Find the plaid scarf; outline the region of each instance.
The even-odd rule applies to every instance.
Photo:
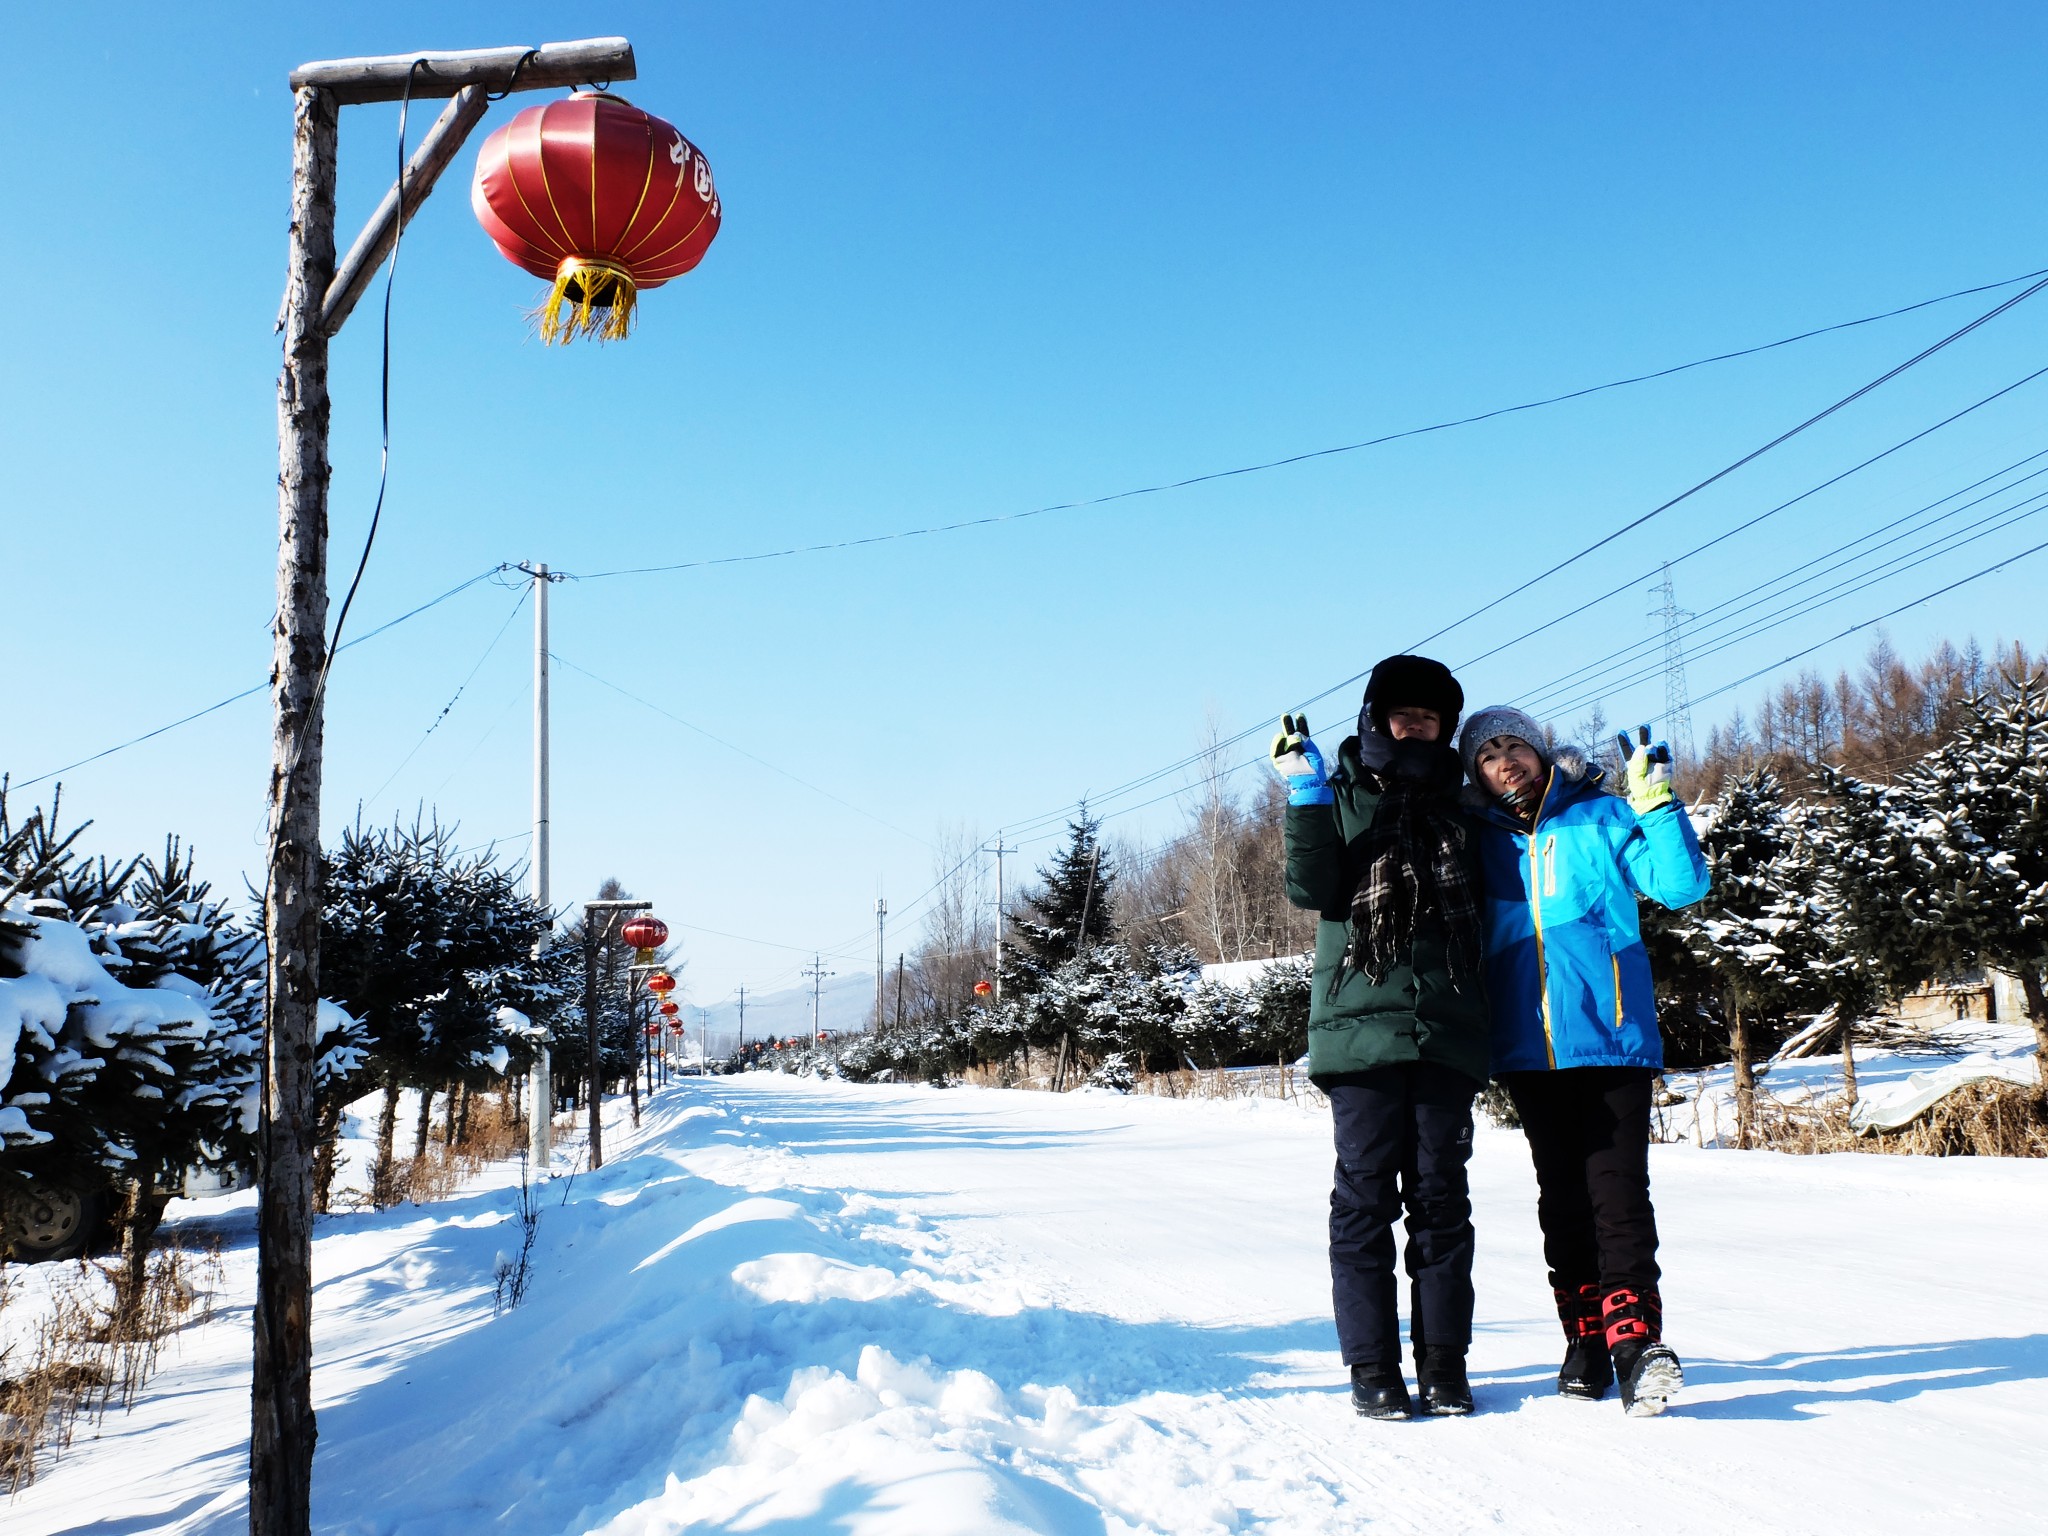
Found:
[[[1374,825],[1363,842],[1365,867],[1351,905],[1353,935],[1346,964],[1376,986],[1399,964],[1412,963],[1417,925],[1441,926],[1447,936],[1449,970],[1453,985],[1479,969],[1481,949],[1477,903],[1462,857],[1466,834],[1438,786],[1385,774],[1378,776],[1383,787]]]

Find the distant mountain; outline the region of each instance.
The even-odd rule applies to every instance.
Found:
[[[812,1028],[812,987],[805,985],[759,994],[749,991],[744,1008],[745,1039],[808,1037]],[[871,1020],[876,989],[872,972],[849,971],[825,978],[818,992],[819,1020],[822,1029],[842,1033],[864,1030]],[[737,996],[702,1005],[712,1057],[729,1053],[737,1042],[742,1021]],[[685,1002],[681,1016],[690,1027],[689,1041],[694,1048],[700,1014],[697,1003]]]

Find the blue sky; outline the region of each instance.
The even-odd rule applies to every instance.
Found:
[[[505,560],[581,573],[738,555],[1027,510],[1331,446],[1640,372],[2048,267],[2032,152],[2048,125],[2037,78],[2048,14],[2028,6],[617,5],[579,27],[546,6],[65,6],[41,23],[42,68],[0,102],[10,323],[0,334],[0,511],[8,570],[0,766],[26,780],[263,680],[274,589],[276,339],[289,163],[288,69],[303,59],[625,32],[641,62],[627,95],[689,133],[717,172],[726,225],[699,271],[646,297],[640,332],[624,346],[542,350],[522,327],[538,285],[494,253],[467,210],[468,150],[406,238],[393,312],[393,465],[384,526],[352,625],[358,634]],[[878,890],[914,925],[943,829],[1012,827],[1186,756],[1211,717],[1234,733],[1350,676],[1700,480],[2014,292],[2008,288],[1766,354],[1499,421],[1155,496],[837,553],[557,586],[553,646],[563,659],[661,705],[661,715],[565,667],[555,678],[555,893],[568,900],[615,874],[679,925],[697,1002],[789,981],[813,944],[866,966]],[[343,657],[329,700],[328,825],[428,806],[522,858],[529,814],[529,611],[488,581]],[[2044,294],[1785,447],[1429,647],[1454,665],[1688,549],[2048,363]],[[67,805],[107,851],[140,850],[177,831],[226,888],[259,859],[269,715],[262,695],[64,776]],[[2044,379],[1675,570],[1679,601],[1699,611],[2042,448]],[[1692,664],[1696,696],[2047,537],[2048,517],[2012,524]],[[359,548],[375,487],[378,330],[367,302],[336,345],[333,542],[338,587]],[[1656,630],[1650,592],[1636,588],[1464,673],[1472,701],[1509,698]],[[2043,554],[1887,623],[1908,654],[1943,634],[2040,641]],[[348,108],[342,134],[344,242],[391,179],[396,108]],[[1614,721],[1661,710],[1660,676],[1607,695]],[[1119,835],[1162,837],[1178,823],[1171,800],[1114,820]],[[1763,689],[1762,681],[1701,706],[1698,732]],[[1330,737],[1357,706],[1350,691],[1310,713]],[[1852,664],[1867,633],[1805,663]]]

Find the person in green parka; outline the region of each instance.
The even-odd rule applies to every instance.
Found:
[[[1319,912],[1309,1028],[1309,1075],[1331,1100],[1337,1159],[1331,1200],[1330,1254],[1337,1329],[1357,1412],[1371,1418],[1399,1418],[1415,1411],[1402,1373],[1393,1224],[1404,1217],[1411,1326],[1421,1412],[1467,1414],[1474,1406],[1465,1367],[1472,1320],[1474,1239],[1467,1176],[1473,1133],[1472,1104],[1488,1075],[1490,1020],[1483,985],[1477,839],[1459,803],[1464,767],[1452,744],[1464,694],[1447,667],[1429,658],[1401,655],[1381,661],[1371,672],[1355,736],[1342,743],[1332,772],[1299,716],[1284,716],[1271,757],[1290,794],[1284,823],[1288,896],[1295,905]]]

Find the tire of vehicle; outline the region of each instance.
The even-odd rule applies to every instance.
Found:
[[[80,1189],[62,1182],[48,1181],[9,1190],[0,1222],[10,1258],[22,1263],[36,1263],[73,1258],[86,1252],[105,1223],[106,1197],[102,1191]]]

